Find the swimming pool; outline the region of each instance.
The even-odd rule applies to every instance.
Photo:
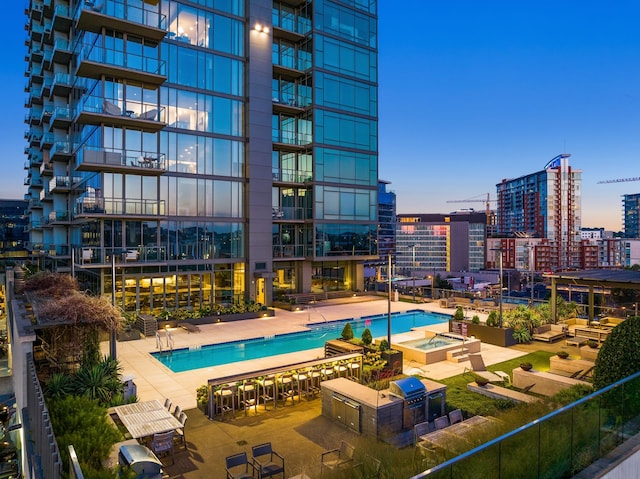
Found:
[[[353,319],[310,324],[308,331],[262,337],[246,340],[206,345],[190,348],[175,349],[172,353],[162,352],[151,353],[154,357],[174,372],[181,372],[253,359],[323,347],[326,341],[339,337],[346,323],[351,322],[355,337],[360,337],[366,327],[370,328],[373,337],[387,336],[387,314]],[[403,313],[392,313],[392,335],[409,331],[413,328],[441,323],[449,320],[451,316],[438,313],[426,312],[422,310],[414,310]]]

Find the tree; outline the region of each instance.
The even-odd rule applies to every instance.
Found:
[[[365,328],[362,334],[361,338],[364,345],[369,346],[372,342],[373,338],[371,332],[369,328]]]
[[[594,389],[600,389],[640,371],[640,318],[633,317],[626,320],[614,328],[603,344],[597,357],[595,364],[593,378]]]
[[[346,323],[346,324],[343,329],[341,334],[341,338],[348,341],[349,340],[353,339],[354,335],[351,323]]]

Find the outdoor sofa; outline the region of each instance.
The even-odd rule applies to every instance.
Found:
[[[548,342],[552,342],[558,339],[566,337],[567,331],[565,325],[555,324],[547,324],[533,329],[532,339]]]

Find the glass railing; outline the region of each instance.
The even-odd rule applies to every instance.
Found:
[[[56,141],[53,145],[50,151],[50,157],[52,158],[59,155],[71,155],[73,152],[73,144],[67,141]]]
[[[51,211],[45,219],[45,222],[48,224],[54,222],[69,221],[70,219],[69,211],[65,210],[61,210],[57,211]]]
[[[113,149],[108,149],[93,147],[84,147],[78,157],[78,165],[104,165],[133,167],[140,168],[165,170],[165,154],[161,153],[135,150]]]
[[[108,16],[126,20],[130,22],[136,23],[163,30],[167,30],[167,21],[166,16],[155,11],[128,4],[127,2],[111,0],[86,0],[80,1],[74,16],[77,19],[81,13],[85,10],[102,14]],[[142,3],[143,7],[146,4]]]
[[[58,121],[66,121],[71,122],[71,113],[69,107],[56,107],[53,111],[51,119],[51,123]]]
[[[311,67],[311,61],[308,54],[299,52],[292,48],[281,51],[273,51],[272,58],[273,64],[276,65],[291,69],[304,71]]]
[[[113,262],[117,264],[136,262],[163,262],[168,260],[166,248],[153,246],[136,246],[121,248],[92,246],[74,247],[75,262],[86,265],[89,264],[109,264]]]
[[[53,17],[55,20],[55,17],[65,17],[70,18],[70,16],[69,7],[65,5],[57,5],[54,10]]]
[[[303,108],[311,105],[312,100],[310,96],[306,95],[299,95],[287,93],[280,92],[276,90],[272,90],[272,101],[279,104]]]
[[[311,31],[311,22],[309,18],[298,16],[292,12],[273,9],[272,12],[272,19],[273,27],[281,28],[281,29],[297,33],[301,35],[305,35]]]
[[[272,132],[272,141],[275,143],[281,143],[285,144],[303,146],[312,143],[312,135],[305,133],[300,133],[285,131],[274,129]]]
[[[165,108],[156,105],[139,102],[130,101],[124,102],[118,99],[109,99],[98,96],[88,96],[83,99],[82,103],[77,106],[76,117],[82,112],[91,113],[104,114],[117,117],[124,117],[148,121],[160,122],[164,122],[165,114]]]
[[[80,45],[78,52],[77,65],[79,66],[82,62],[87,61],[116,66],[150,74],[165,76],[166,74],[165,62],[156,58],[139,55],[130,53],[126,53],[120,50],[105,48],[95,45]]]
[[[272,208],[272,219],[277,220],[302,220],[310,218],[309,216],[305,216],[305,211],[310,211],[306,208],[302,207],[280,207],[276,208]]]
[[[275,181],[301,183],[312,181],[313,175],[311,171],[285,170],[274,168],[272,171],[272,177],[273,181]]]
[[[571,477],[640,431],[640,424],[637,420],[640,410],[640,401],[636,400],[640,385],[640,373],[636,373],[539,419],[425,471],[411,478],[439,478],[468,477],[471,470],[474,477],[511,478]]]
[[[276,258],[302,257],[304,257],[305,245],[273,245],[273,257]]]

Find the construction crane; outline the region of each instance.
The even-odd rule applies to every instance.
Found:
[[[497,201],[490,199],[490,193],[486,193],[486,199],[481,199],[476,196],[468,199],[462,200],[449,200],[445,202],[450,203],[463,203],[480,202],[486,204],[486,218],[487,224],[490,224],[491,208],[490,206],[491,202]]]
[[[597,184],[617,183],[628,182],[636,181],[640,181],[640,177],[633,177],[631,178],[623,178],[607,180],[602,180],[597,182]]]

